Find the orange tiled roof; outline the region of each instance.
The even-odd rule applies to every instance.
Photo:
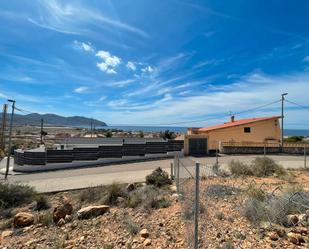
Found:
[[[273,117],[268,117],[252,118],[236,120],[232,122],[228,122],[223,124],[212,126],[204,128],[200,128],[196,130],[199,131],[205,132],[220,129],[236,126],[248,124],[256,122],[264,121],[268,120],[277,119],[281,118],[281,116],[271,116]]]

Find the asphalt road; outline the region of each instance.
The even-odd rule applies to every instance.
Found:
[[[170,165],[173,160],[171,159],[167,159],[163,160],[151,161],[105,166],[76,169],[62,170],[39,173],[23,174],[9,175],[9,181],[25,183],[35,187],[40,192],[45,192],[62,191],[74,189],[85,188],[90,186],[103,185],[107,185],[113,182],[127,183],[132,182],[141,182],[145,181],[145,176],[153,171],[155,168],[160,167],[164,168],[168,172],[170,172]],[[299,168],[304,167],[304,156],[269,156],[271,157],[285,168]],[[250,155],[246,155],[244,156],[222,156],[218,158],[220,165],[225,169],[231,160],[240,160],[247,163],[251,162],[256,156]],[[215,163],[216,159],[215,157],[203,157],[199,158],[189,158],[195,161],[199,161],[202,166],[206,164],[211,165]],[[308,167],[309,167],[309,163],[307,162]],[[194,166],[194,162],[193,165],[188,166]]]

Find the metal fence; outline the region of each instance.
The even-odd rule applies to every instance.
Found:
[[[309,218],[309,197],[308,186],[303,186],[291,178],[290,174],[285,174],[279,177],[236,176],[221,170],[219,160],[213,159],[213,163],[203,164],[196,162],[196,158],[184,157],[176,155],[173,164],[174,177],[178,192],[182,213],[182,218],[185,224],[188,248],[267,248],[272,246],[272,242],[276,241],[276,246],[284,248],[294,248],[295,244],[309,246],[309,242],[302,238],[302,232],[308,234]],[[295,232],[295,237],[298,241],[293,243],[289,236]]]

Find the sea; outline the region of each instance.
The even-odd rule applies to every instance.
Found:
[[[159,132],[167,130],[174,132],[186,134],[188,127],[167,126],[166,126],[105,126],[99,128],[112,129],[120,129],[124,131],[134,131],[153,132]],[[287,136],[300,136],[309,137],[309,128],[308,130],[304,129],[285,129],[284,131],[284,135]]]

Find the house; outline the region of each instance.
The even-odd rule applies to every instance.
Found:
[[[186,155],[203,154],[214,151],[220,148],[220,144],[223,142],[254,143],[276,142],[276,143],[280,141],[281,133],[279,121],[280,116],[263,117],[255,118],[251,118],[236,120],[232,115],[230,122],[204,128],[189,128],[184,141],[184,152]]]

